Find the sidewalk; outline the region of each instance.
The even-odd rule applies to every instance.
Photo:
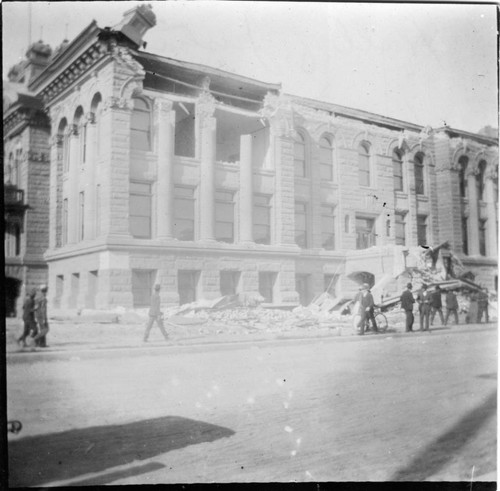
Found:
[[[258,329],[226,324],[203,323],[187,320],[185,325],[171,325],[166,321],[166,329],[169,334],[169,340],[165,341],[156,325],[152,329],[148,343],[143,342],[146,318],[135,314],[117,322],[116,316],[106,313],[100,315],[86,316],[58,315],[49,320],[50,330],[47,336],[48,348],[20,347],[16,341],[22,332],[22,320],[6,318],[6,348],[7,356],[28,355],[33,352],[42,354],[108,349],[127,349],[156,347],[195,346],[225,343],[237,343],[300,339],[304,340],[341,338],[362,339],[375,339],[381,337],[427,335],[429,333],[405,333],[401,322],[391,325],[385,333],[377,336],[368,331],[363,338],[356,335],[348,323],[344,322],[330,327],[303,327],[285,328],[279,325],[270,325]],[[430,329],[437,333],[448,333],[480,328],[492,328],[497,326],[496,322],[487,324],[464,324],[446,327],[437,325]],[[32,344],[29,338],[28,343]]]

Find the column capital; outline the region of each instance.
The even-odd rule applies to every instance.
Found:
[[[294,131],[293,126],[292,111],[290,103],[284,100],[281,95],[268,92],[264,98],[264,103],[263,107],[259,112],[261,116],[270,122],[271,130],[271,135],[279,137],[292,137]]]
[[[498,167],[490,163],[486,168],[484,176],[486,181],[487,180],[496,181],[498,178]]]
[[[106,111],[110,109],[118,109],[128,111],[133,111],[133,101],[130,99],[111,96],[104,100],[103,105],[103,110]]]
[[[173,107],[173,101],[168,100],[160,98],[156,98],[154,101],[154,109],[158,114],[166,116],[172,109]]]
[[[207,91],[202,91],[199,96],[196,103],[196,117],[200,119],[202,122],[206,119],[214,116],[216,105],[216,101],[214,97]]]
[[[53,135],[50,140],[50,146],[61,146],[63,142],[64,137],[63,135],[58,133],[58,134]]]

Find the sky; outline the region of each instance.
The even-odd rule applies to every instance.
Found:
[[[157,25],[146,33],[147,51],[172,58],[207,65],[270,83],[281,83],[283,92],[367,111],[421,125],[439,127],[445,123],[453,128],[475,132],[486,126],[498,127],[498,106],[496,5],[381,3],[250,2],[205,0],[177,1],[149,1],[157,18]],[[94,19],[100,27],[117,25],[125,11],[142,2],[6,2],[2,2],[3,79],[9,68],[23,57],[29,43],[41,39],[55,48],[66,36],[71,40]]]

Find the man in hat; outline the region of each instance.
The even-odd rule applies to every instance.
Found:
[[[360,297],[360,301],[361,305],[360,310],[361,314],[360,327],[360,335],[364,334],[366,324],[371,321],[373,333],[378,333],[376,322],[374,316],[374,300],[367,283],[364,283],[361,288]]]
[[[35,346],[44,348],[48,347],[46,343],[46,336],[49,330],[48,318],[47,309],[47,296],[46,298],[48,288],[45,284],[40,287],[40,295],[36,301],[35,314],[36,320],[38,324],[39,333],[34,337]]]
[[[429,325],[431,305],[431,295],[427,288],[427,284],[422,284],[422,288],[417,297],[417,301],[419,305],[420,323],[420,331],[429,331]]]
[[[406,332],[413,332],[414,315],[413,314],[413,305],[415,301],[414,297],[411,291],[412,289],[412,284],[408,282],[407,288],[402,294],[400,298],[401,304],[401,308],[405,311],[406,321]]]
[[[478,309],[477,322],[481,324],[483,315],[484,313],[485,318],[485,322],[488,323],[489,321],[488,303],[489,301],[488,290],[484,289],[479,292],[478,297]]]
[[[450,290],[446,294],[445,299],[446,311],[446,315],[444,325],[447,325],[448,321],[450,315],[453,314],[455,319],[455,324],[459,324],[458,311],[459,306],[456,294]]]
[[[431,298],[431,305],[430,324],[433,325],[434,317],[438,312],[441,320],[441,324],[444,324],[444,318],[442,308],[442,298],[441,296],[442,292],[439,285],[437,285],[436,290],[432,293]]]
[[[23,333],[17,341],[22,347],[26,347],[26,338],[31,334],[34,338],[37,330],[35,316],[35,299],[37,291],[36,288],[32,288],[28,294],[23,304],[23,316],[24,328]]]
[[[161,308],[161,301],[159,292],[161,288],[159,284],[156,284],[153,291],[151,298],[151,304],[149,312],[149,318],[144,335],[143,341],[146,342],[148,341],[149,334],[154,322],[156,322],[163,335],[166,341],[168,339],[168,335],[164,328],[162,315]]]

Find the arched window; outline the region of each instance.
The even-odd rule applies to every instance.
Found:
[[[358,172],[359,180],[359,185],[367,187],[370,186],[370,148],[367,142],[362,142],[358,147],[358,158],[359,174]]]
[[[12,152],[9,154],[8,163],[5,171],[4,182],[12,185],[13,181],[13,176],[14,156]]]
[[[79,144],[77,148],[79,149],[77,159],[77,165],[81,166],[84,164],[86,156],[86,128],[84,124],[84,120],[83,116],[84,112],[82,107],[80,105],[75,112],[73,123],[74,137],[78,139]]]
[[[393,169],[394,181],[394,191],[403,191],[403,165],[402,156],[401,152],[394,148],[392,156]]]
[[[461,156],[458,162],[459,164],[459,185],[460,195],[462,198],[466,198],[468,194],[467,183],[467,175],[466,175],[468,163],[468,158],[465,156]]]
[[[421,195],[425,194],[424,181],[424,158],[423,154],[419,153],[414,157],[414,166],[415,186],[415,190],[416,194]]]
[[[294,162],[295,176],[300,177],[306,177],[306,153],[305,138],[301,133],[297,132],[295,137],[294,148]]]
[[[331,181],[333,180],[333,153],[332,138],[329,136],[322,136],[319,142],[320,158],[320,174],[322,180]]]
[[[58,137],[61,143],[61,157],[63,165],[63,172],[67,172],[69,169],[69,137],[68,126],[66,118],[63,118],[59,124],[58,133]]]
[[[478,201],[482,201],[484,197],[484,177],[486,166],[486,161],[482,160],[481,160],[478,165],[478,172],[476,175],[476,181],[477,197]]]
[[[91,107],[91,111],[92,115],[91,119],[95,125],[95,133],[94,131],[95,139],[93,142],[89,142],[90,145],[94,145],[93,153],[94,159],[97,159],[100,154],[100,129],[101,123],[100,121],[102,104],[102,98],[99,92],[93,96]]]
[[[133,149],[146,151],[151,150],[151,120],[150,109],[145,100],[138,98],[134,98],[134,107],[131,119],[131,148]]]

